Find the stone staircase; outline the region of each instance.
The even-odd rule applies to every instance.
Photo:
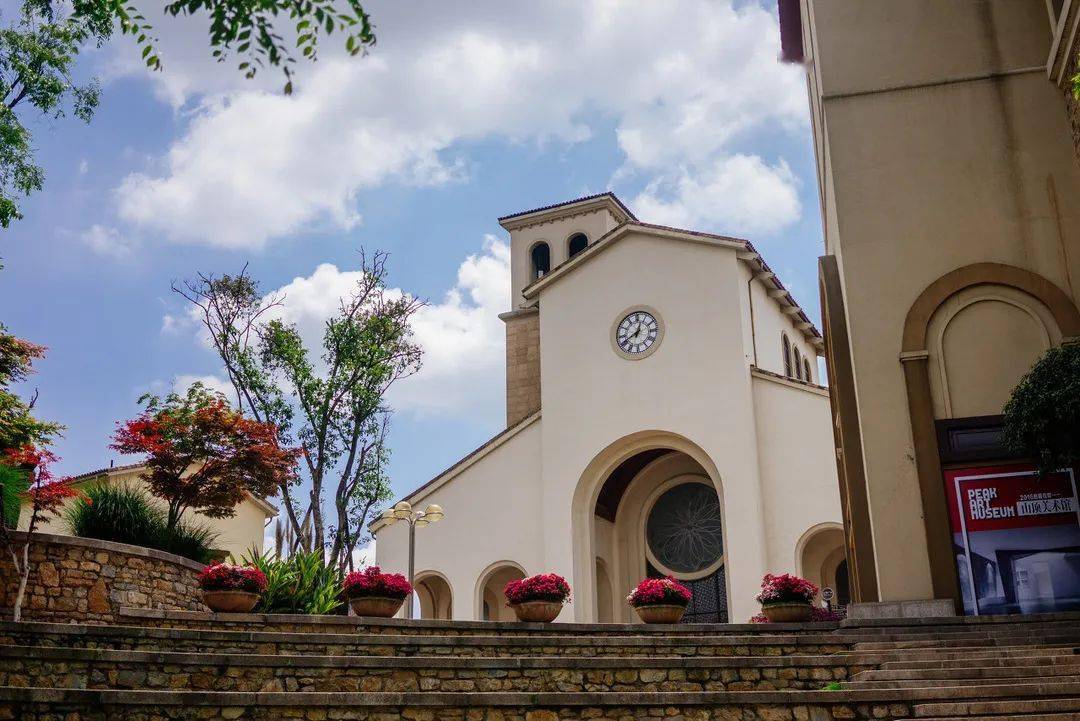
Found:
[[[354,719],[366,721],[517,721],[670,719],[762,721],[829,721],[833,719],[917,719],[1062,721],[1080,717],[1080,615],[872,621],[803,625],[715,625],[653,626],[444,622],[123,610],[118,626],[0,622],[0,718],[40,721],[145,721],[227,719]]]

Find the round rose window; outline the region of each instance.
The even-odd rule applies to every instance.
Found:
[[[708,569],[719,561],[723,554],[723,543],[720,504],[715,488],[702,483],[683,483],[665,492],[658,498],[650,512],[646,524],[646,540],[652,556],[668,571],[680,574],[694,574]]]

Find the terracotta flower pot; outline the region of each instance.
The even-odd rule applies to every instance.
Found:
[[[205,603],[212,611],[222,613],[248,613],[253,609],[260,599],[261,594],[239,590],[202,590]]]
[[[356,615],[372,617],[391,618],[396,614],[403,604],[405,598],[396,598],[372,596],[361,596],[349,598],[349,604]]]
[[[770,622],[777,623],[806,622],[810,620],[812,608],[809,602],[785,602],[765,605],[761,609]]]
[[[671,604],[655,604],[634,607],[635,612],[644,623],[653,623],[674,624],[680,622],[686,610],[686,606]]]
[[[529,601],[516,604],[509,604],[514,611],[519,621],[526,622],[535,622],[548,623],[553,621],[559,614],[563,607],[563,603],[559,602],[541,601]]]

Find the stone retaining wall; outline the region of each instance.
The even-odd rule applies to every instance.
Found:
[[[457,700],[442,694],[305,694],[302,700],[295,694],[279,694],[102,691],[96,690],[60,691],[40,689],[0,689],[0,709],[9,711],[0,718],[17,718],[23,721],[191,721],[238,719],[249,721],[324,721],[328,719],[356,721],[626,721],[632,719],[670,719],[678,721],[827,721],[908,719],[913,713],[913,703],[889,699],[854,700],[855,693],[808,694],[798,700],[782,692],[747,694],[609,694],[606,698],[597,694],[490,694],[482,701],[465,695]]]
[[[821,690],[829,682],[849,680],[854,674],[877,666],[861,665],[851,657],[805,657],[572,659],[552,658],[457,658],[333,656],[263,656],[247,654],[202,654],[38,647],[34,648],[0,647],[0,686],[55,688],[59,687],[143,690],[172,690],[180,688],[218,692],[571,692],[667,692]]]
[[[30,554],[30,572],[22,611],[24,620],[69,623],[117,623],[121,607],[176,610],[206,611],[197,584],[197,576],[204,566],[191,560],[156,550],[93,539],[37,533],[32,543]],[[0,578],[3,585],[2,610],[10,618],[19,578],[7,553],[0,558]],[[19,552],[25,533],[15,532],[13,536]]]

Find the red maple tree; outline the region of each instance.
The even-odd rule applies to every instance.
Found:
[[[21,548],[17,546],[10,533],[0,523],[0,532],[19,577],[15,598],[13,602],[13,621],[21,621],[21,608],[24,598],[29,575],[29,549],[39,521],[46,514],[59,515],[66,500],[84,495],[72,483],[70,477],[56,478],[49,467],[57,460],[56,456],[46,449],[39,449],[29,443],[18,447],[5,450],[0,463],[23,470],[29,477],[29,487],[25,494],[30,502],[30,513],[27,530],[22,539]]]
[[[280,447],[275,426],[246,418],[221,396],[196,383],[191,386],[186,395],[171,394],[163,400],[151,394],[140,399],[146,408],[138,417],[119,424],[110,447],[124,454],[146,454],[149,473],[146,479],[152,493],[168,503],[168,527],[174,528],[186,510],[191,509],[210,517],[221,518],[234,516],[235,508],[248,493],[261,497],[276,495],[280,485],[294,477],[300,450]]]

